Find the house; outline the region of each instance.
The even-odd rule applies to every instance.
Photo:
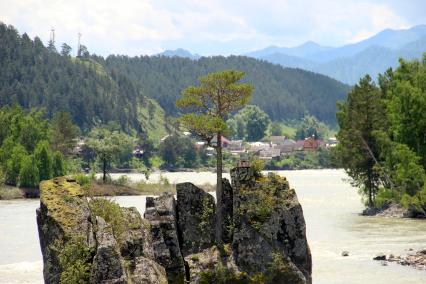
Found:
[[[268,150],[273,147],[271,143],[255,142],[249,142],[248,145],[248,151],[253,152],[257,152],[263,150]]]
[[[287,139],[287,137],[285,136],[270,136],[270,140],[272,144],[276,144],[278,146],[282,145]]]
[[[281,153],[280,149],[276,148],[269,148],[271,149],[264,150],[260,150],[258,153],[258,155],[260,159],[264,159],[269,160],[275,157],[280,157]]]
[[[318,140],[313,137],[309,137],[304,140],[303,149],[305,151],[315,151],[323,144],[321,140]]]
[[[136,148],[133,152],[133,156],[137,158],[142,158],[144,151],[142,149],[138,148]]]
[[[337,146],[338,142],[336,137],[330,137],[327,142],[326,144],[326,148],[332,148],[336,146]]]
[[[304,140],[299,140],[295,142],[294,147],[294,151],[303,151],[304,149],[304,142],[305,144]]]
[[[221,136],[221,143],[223,148],[227,148],[229,146],[230,142],[227,138],[222,135]],[[217,145],[217,135],[215,135],[211,141],[211,145]]]
[[[236,155],[241,155],[241,154],[246,152],[246,150],[244,146],[243,145],[243,141],[241,140],[232,140],[230,141],[229,142],[229,146],[228,144],[227,149],[231,154]]]
[[[290,153],[294,151],[295,151],[296,146],[296,142],[294,140],[290,139],[287,139],[282,142],[282,143],[277,145],[277,149],[278,147],[281,151],[281,153]]]

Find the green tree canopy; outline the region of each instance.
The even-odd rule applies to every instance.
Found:
[[[107,127],[99,127],[91,130],[86,141],[87,146],[94,154],[98,163],[100,164],[103,174],[103,181],[106,182],[106,176],[111,165],[115,162],[122,160],[126,160],[130,161],[132,154],[133,146],[133,142],[132,138],[124,133],[117,130],[112,130]]]
[[[374,135],[373,131],[382,129],[382,122],[385,115],[382,100],[382,94],[377,86],[372,82],[371,77],[367,75],[357,84],[349,94],[346,102],[338,105],[339,110],[337,117],[340,128],[339,132],[337,136],[339,143],[337,148],[341,161],[342,165],[352,180],[354,185],[362,188],[368,199],[368,205],[373,208],[375,195],[380,184],[380,174],[377,169],[378,164],[377,160],[379,156],[379,146]]]
[[[257,141],[264,137],[269,126],[270,122],[269,116],[263,111],[259,107],[252,105],[248,105],[239,111],[232,119],[228,120],[228,126],[232,127],[231,129],[235,137],[239,139],[243,139],[249,141]]]
[[[238,83],[244,76],[244,72],[232,70],[227,70],[220,72],[214,72],[200,78],[200,86],[190,86],[183,91],[181,97],[176,101],[176,105],[181,108],[190,112],[185,114],[180,119],[182,126],[188,129],[215,148],[217,164],[216,163],[217,177],[216,193],[217,201],[217,219],[216,238],[218,243],[222,242],[222,174],[222,145],[221,143],[222,135],[228,131],[226,121],[230,113],[247,104],[251,96],[253,88],[250,84],[242,83]],[[213,146],[212,141],[215,136],[217,141]]]
[[[51,141],[52,149],[56,151],[60,151],[64,155],[71,155],[72,151],[76,144],[76,139],[79,133],[79,130],[77,126],[73,124],[70,114],[67,112],[62,112],[62,111],[55,114],[51,122]]]
[[[314,116],[309,115],[305,115],[302,121],[297,128],[295,138],[301,140],[302,140],[309,137],[315,137],[315,139],[320,139],[324,138],[324,130],[326,126],[318,121]]]

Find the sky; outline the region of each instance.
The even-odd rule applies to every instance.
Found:
[[[201,55],[217,55],[242,54],[272,45],[289,47],[298,45],[308,41],[313,41],[326,46],[338,46],[363,40],[387,28],[402,29],[426,23],[426,1],[422,0],[328,0],[324,1],[314,0],[265,0],[261,1],[245,0],[107,0],[100,1],[90,0],[0,0],[0,21],[16,27],[21,34],[25,32],[31,37],[39,36],[45,43],[49,40],[51,29],[55,28],[55,37],[58,48],[64,41],[76,50],[78,33],[82,33],[81,42],[88,47],[90,52],[105,56],[112,54],[125,54],[130,56],[159,53],[167,49],[183,48]]]

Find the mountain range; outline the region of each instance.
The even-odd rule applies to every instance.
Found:
[[[338,47],[323,46],[311,41],[295,47],[286,47],[270,46],[263,49],[244,54],[242,55],[266,61],[286,67],[300,68],[326,75],[348,84],[355,84],[364,74],[370,74],[374,79],[380,73],[382,73],[390,67],[397,67],[399,58],[410,59],[421,58],[423,53],[426,52],[426,25],[420,25],[407,29],[395,30],[391,29],[387,29],[365,40],[359,42]],[[180,53],[174,53],[175,56],[187,57],[193,59],[197,59],[199,55],[196,56],[187,51],[180,49]]]

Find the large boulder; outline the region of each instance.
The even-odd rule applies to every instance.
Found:
[[[165,268],[155,262],[149,221],[143,220],[135,208],[122,208],[110,201],[102,199],[94,199],[89,202],[85,196],[83,189],[71,178],[57,178],[49,181],[45,181],[40,184],[40,207],[37,211],[37,219],[44,265],[44,275],[45,283],[161,283],[167,283]]]
[[[182,254],[180,244],[183,242],[178,238],[177,227],[177,223],[176,202],[172,194],[164,194],[157,198],[147,197],[146,202],[146,210],[144,216],[150,223],[152,239],[152,243],[154,251],[155,260],[166,269],[167,276],[169,283],[183,283],[187,277],[185,273],[185,263]]]
[[[181,183],[176,185],[177,195],[177,201],[178,231],[182,240],[181,249],[183,256],[199,252],[214,245],[215,244],[216,210],[214,197],[191,183]]]
[[[306,236],[306,227],[301,206],[294,190],[290,188],[286,179],[270,173],[268,176],[255,179],[250,176],[250,171],[246,168],[236,168],[231,171],[234,186],[234,232],[232,246],[236,264],[241,270],[251,274],[261,273],[276,274],[275,283],[311,283],[312,259]],[[270,270],[275,262],[276,271]]]
[[[73,247],[80,245],[84,251],[92,251],[95,246],[95,242],[93,232],[93,226],[91,220],[91,214],[88,202],[84,196],[84,192],[76,182],[72,179],[62,177],[51,180],[40,182],[40,208],[36,210],[40,244],[42,252],[44,264],[43,272],[45,283],[59,283],[61,279],[61,274],[71,265],[74,260],[69,258],[67,253],[72,253]],[[82,253],[86,256],[88,254]]]

